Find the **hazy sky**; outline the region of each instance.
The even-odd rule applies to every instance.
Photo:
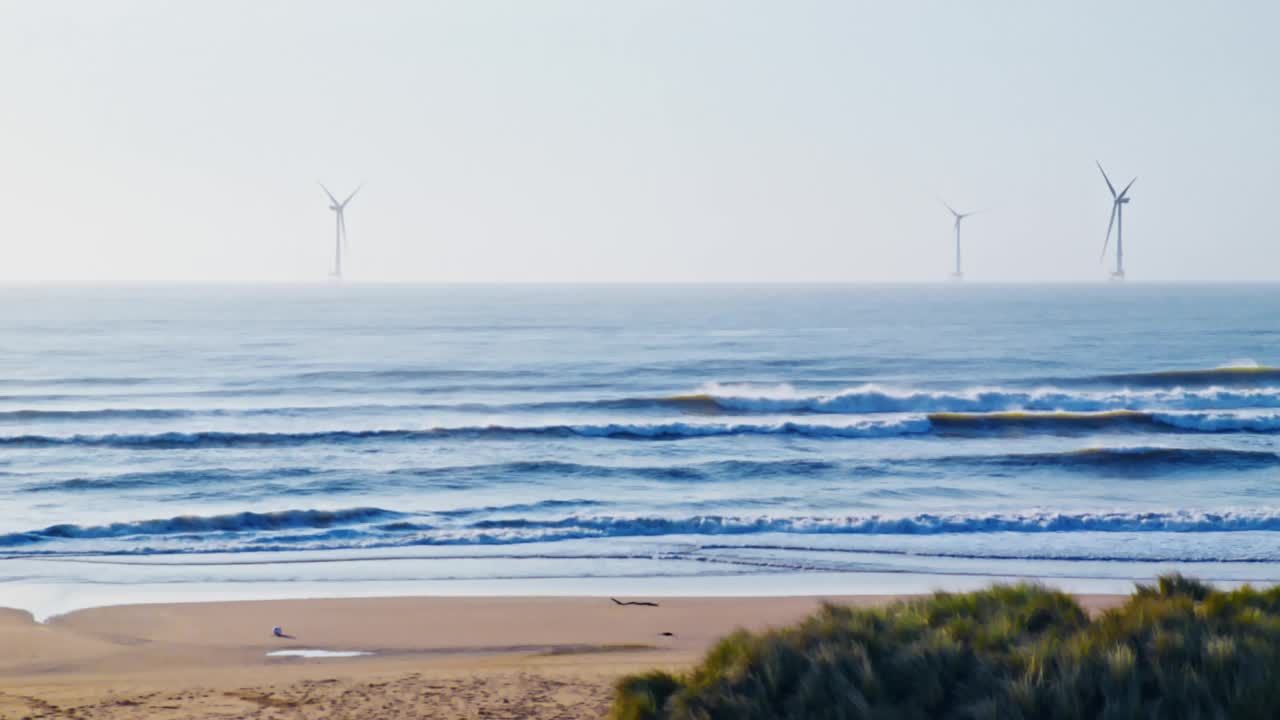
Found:
[[[966,221],[966,272],[974,280],[1092,280],[1106,276],[1098,260],[1111,201],[1093,160],[1097,158],[1119,182],[1138,176],[1126,214],[1126,264],[1131,280],[1280,280],[1280,4],[1272,2],[1039,2],[534,0],[422,2],[0,0],[0,211],[4,220],[0,282],[323,281],[331,263],[333,223],[317,179],[343,195],[364,179],[368,185],[349,207],[350,279],[366,281],[903,281],[944,279],[952,261],[951,219],[935,198],[989,212]]]

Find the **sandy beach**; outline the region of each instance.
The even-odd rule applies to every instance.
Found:
[[[26,612],[0,609],[0,718],[597,718],[607,711],[613,680],[626,673],[656,667],[678,668],[694,662],[715,639],[738,627],[763,628],[795,621],[827,601],[860,605],[886,604],[896,597],[867,595],[833,598],[659,598],[656,605],[617,605],[608,598],[429,598],[334,599],[115,606],[83,610],[39,624]],[[360,651],[369,655],[323,658],[267,655],[286,650]],[[1120,596],[1081,596],[1081,602],[1094,611],[1120,602]],[[277,625],[292,639],[271,636]]]

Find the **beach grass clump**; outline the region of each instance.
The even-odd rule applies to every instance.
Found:
[[[941,593],[880,608],[862,609],[829,605],[794,626],[759,633],[739,631],[721,640],[694,669],[680,674],[657,672],[624,678],[617,686],[612,716],[616,720],[686,720],[962,718],[1253,718],[1280,717],[1280,590],[1241,589],[1225,593],[1175,574],[1136,591],[1124,605],[1092,618],[1068,595],[1032,585],[999,586],[973,593]]]
[[[1122,607],[1103,613],[1083,632],[1071,639],[1054,659],[1058,665],[1039,687],[1045,717],[1280,718],[1280,588],[1261,590],[1247,587],[1232,591],[1217,591],[1202,583],[1176,575],[1161,578],[1156,585],[1140,587]]]

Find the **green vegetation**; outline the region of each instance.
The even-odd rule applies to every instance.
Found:
[[[1124,605],[1091,619],[1070,596],[1032,585],[1000,586],[976,593],[935,595],[871,610],[829,606],[795,626],[763,633],[740,631],[722,639],[696,667],[681,676],[658,672],[624,678],[618,685],[611,718],[615,720],[758,720],[786,718],[801,720],[975,718],[1280,718],[1280,589],[1221,591],[1175,574],[1161,578],[1155,586],[1140,586]]]

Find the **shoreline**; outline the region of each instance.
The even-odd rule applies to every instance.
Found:
[[[1126,595],[1138,584],[1153,581],[1159,574],[1177,569],[1148,567],[1130,577],[1068,576],[971,573],[833,572],[709,575],[494,578],[431,580],[292,580],[245,582],[140,582],[122,583],[68,582],[11,582],[0,584],[0,607],[29,612],[38,622],[89,609],[118,606],[221,603],[230,602],[439,597],[513,597],[578,598],[629,595],[659,598],[739,598],[905,596],[928,594],[937,591],[964,592],[998,584],[1032,582],[1078,595]],[[1210,580],[1218,587],[1234,587],[1246,580]]]
[[[657,605],[617,605],[607,597],[398,597],[275,600],[120,605],[80,610],[39,623],[29,612],[0,608],[0,717],[39,717],[39,707],[79,708],[77,717],[252,717],[254,712],[294,708],[307,718],[350,712],[362,717],[473,717],[475,708],[529,708],[501,717],[602,717],[617,677],[657,667],[679,669],[694,664],[717,639],[738,628],[759,629],[793,623],[828,602],[865,606],[884,605],[911,595],[857,595],[753,597],[618,597],[622,601],[653,602]],[[269,656],[280,649],[371,653],[354,657],[313,658]],[[1079,595],[1079,602],[1093,612],[1122,603],[1125,595]],[[465,699],[442,710],[445,697]],[[292,638],[272,637],[276,625]]]

